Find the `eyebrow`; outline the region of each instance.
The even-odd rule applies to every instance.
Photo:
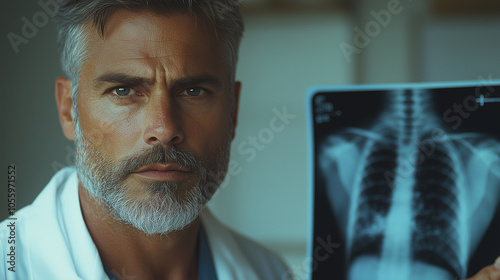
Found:
[[[102,83],[125,84],[125,85],[134,86],[146,86],[144,85],[150,86],[154,84],[155,82],[154,80],[136,76],[132,76],[124,74],[116,73],[107,73],[98,77],[94,80],[96,85],[97,86]]]
[[[102,83],[122,84],[130,86],[152,86],[155,84],[155,80],[137,76],[131,76],[126,74],[116,73],[107,73],[100,76],[95,79],[95,83],[97,86]],[[195,75],[197,76],[185,77],[181,78],[174,81],[174,83],[169,86],[175,88],[179,88],[201,84],[211,84],[222,89],[224,83],[215,76],[211,75]]]
[[[197,75],[199,76],[186,77],[175,80],[173,84],[172,83],[172,87],[177,88],[181,88],[195,85],[200,84],[210,84],[217,87],[222,88],[223,86],[223,82],[218,79],[217,77],[210,75]]]

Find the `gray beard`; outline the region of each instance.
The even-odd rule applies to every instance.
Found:
[[[131,226],[147,234],[164,234],[184,228],[194,221],[211,198],[222,182],[227,172],[230,152],[230,134],[219,150],[211,155],[207,161],[197,159],[191,153],[182,151],[172,146],[168,148],[158,145],[137,155],[133,155],[116,164],[102,153],[98,151],[92,143],[85,138],[77,123],[75,140],[76,152],[76,168],[79,179],[83,185],[97,202],[105,206],[115,220]],[[133,186],[123,182],[125,177],[141,167],[156,163],[175,163],[188,169],[198,174],[198,182],[192,186],[183,186],[176,182],[152,182],[148,184],[145,192],[135,190]],[[136,191],[142,195],[139,197],[133,197],[130,191]]]

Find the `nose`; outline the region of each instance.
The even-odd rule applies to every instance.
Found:
[[[149,100],[145,106],[145,121],[144,140],[146,144],[153,145],[157,144],[166,145],[175,145],[181,143],[183,140],[184,136],[180,122],[181,118],[181,110],[176,104],[175,100],[166,93],[162,91],[151,95]]]

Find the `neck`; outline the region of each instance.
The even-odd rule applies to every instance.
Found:
[[[414,144],[422,134],[430,131],[440,124],[439,119],[434,113],[433,104],[431,93],[425,90],[415,89],[407,90],[396,90],[387,94],[385,110],[378,122],[377,128],[388,128],[392,131],[397,133],[400,143],[406,146]]]
[[[102,260],[118,278],[128,276],[137,279],[196,279],[198,263],[198,240],[199,218],[182,230],[161,234],[148,235],[141,231],[114,219],[108,208],[94,198],[80,183],[79,188],[79,195],[81,208],[84,220]]]

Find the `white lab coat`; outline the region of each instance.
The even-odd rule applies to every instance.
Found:
[[[14,273],[8,270],[11,265],[7,262],[11,244],[7,243],[12,233],[8,226],[14,220],[6,220],[0,223],[0,279],[24,279],[58,280],[87,279],[91,280],[108,279],[96,247],[93,242],[84,222],[80,207],[77,187],[78,183],[77,175],[74,167],[67,167],[57,173],[32,204],[22,209],[15,214],[15,269]],[[279,258],[261,246],[234,232],[217,220],[206,208],[201,214],[201,218],[211,250],[218,279],[285,279],[287,274],[286,268]]]

